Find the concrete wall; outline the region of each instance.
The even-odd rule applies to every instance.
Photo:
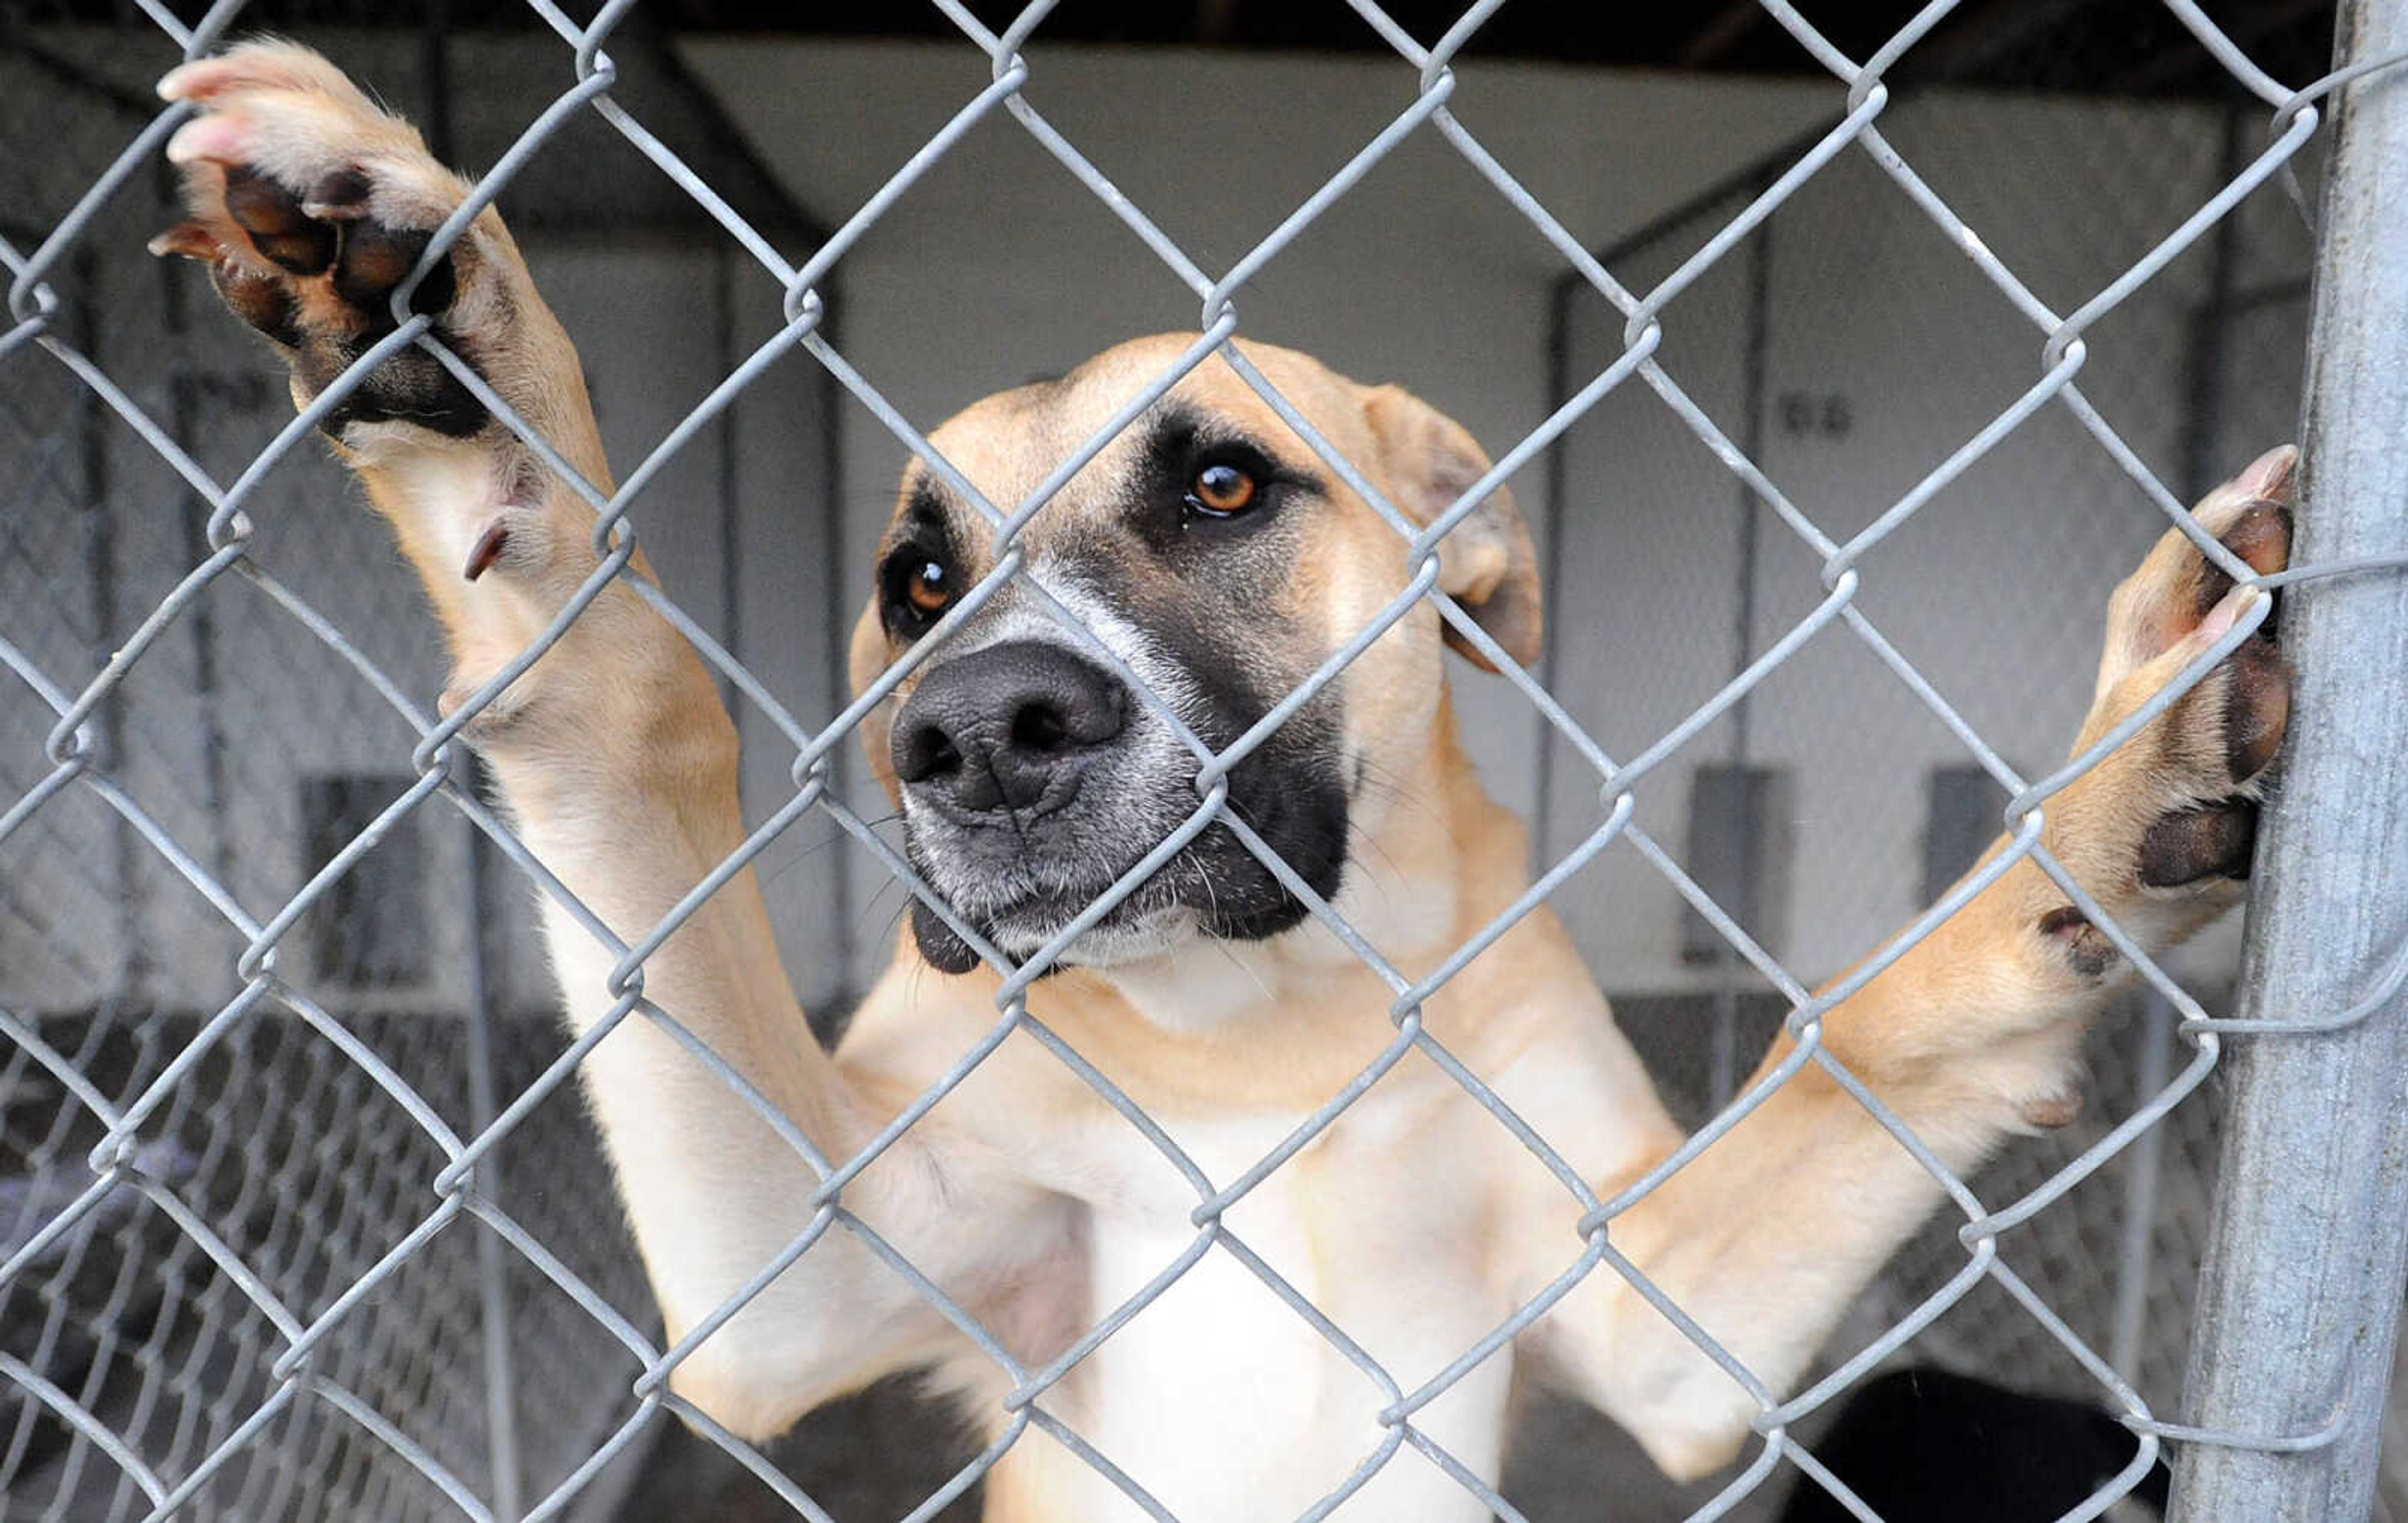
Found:
[[[1843,541],[1870,523],[2038,381],[2042,337],[1869,161],[1845,156],[1668,311],[1665,368],[1824,533]],[[2048,405],[1863,560],[1857,606],[2010,763],[2035,779],[2060,760],[2087,706],[2106,594],[2167,526],[2162,515],[2061,406]],[[1622,759],[1663,736],[1821,603],[1820,556],[1768,509],[1758,513],[1753,572],[1741,570],[1742,489],[1655,394],[1630,386],[1570,435],[1557,636],[1557,696]],[[1700,763],[1742,759],[1789,770],[1794,863],[1775,955],[1810,981],[1849,965],[1921,908],[1930,771],[1971,758],[1936,716],[1845,627],[1830,626],[1763,682],[1745,707],[1706,729],[1639,787],[1639,821],[1678,854],[1686,836],[1690,772]],[[2172,229],[2216,184],[2218,124],[2204,109],[1956,95],[1909,99],[1884,120],[1890,138],[2043,302],[2070,313]],[[2291,433],[2302,330],[2279,305],[2225,331],[2220,427],[2193,406],[2210,256],[2204,248],[2181,259],[2094,327],[2078,385],[2146,464],[2179,492],[2194,450],[2213,470],[2229,470]],[[1620,847],[1558,896],[1601,978],[1613,989],[1674,989],[1713,976],[1677,962],[1682,905],[1666,880]],[[1559,855],[1600,819],[1596,776],[1559,750],[1548,849]],[[1659,277],[1728,218],[1738,198],[1631,254],[1637,278]],[[1573,372],[1591,374],[1619,352],[1620,317],[1592,300],[1577,308]],[[1751,282],[1762,271],[1761,359],[1750,358]],[[2268,255],[2286,246],[2278,218],[2252,223]],[[1747,416],[1749,365],[1760,364],[1761,417]],[[1744,643],[1737,629],[1743,588],[1752,612]]]

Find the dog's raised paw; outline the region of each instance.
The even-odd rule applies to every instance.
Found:
[[[2113,893],[2191,897],[2212,889],[2228,897],[2249,871],[2258,808],[2289,720],[2290,671],[2275,645],[2272,608],[2253,633],[2200,681],[2084,780],[2076,826],[2087,845],[2116,854],[2121,865],[2094,859],[2096,885]],[[2180,530],[2171,530],[2113,596],[2095,706],[2080,744],[2086,747],[2145,704],[2220,642],[2272,592],[2237,582]],[[2284,569],[2290,552],[2298,453],[2289,445],[2266,453],[2200,503],[2193,519],[2240,562],[2260,577]]]
[[[301,402],[322,393],[400,323],[392,297],[421,264],[434,231],[462,203],[466,188],[430,156],[413,128],[378,108],[334,66],[306,48],[255,42],[179,68],[161,81],[161,94],[199,108],[167,143],[167,157],[180,168],[191,219],[152,240],[152,252],[191,257],[207,265],[219,294],[236,316],[286,351]],[[331,409],[322,425],[337,438],[351,424],[408,423],[453,438],[478,433],[490,422],[486,409],[437,356],[413,345],[386,357]],[[474,223],[410,289],[408,311],[436,319],[436,337],[477,372],[480,338],[507,317],[507,298],[483,273]]]

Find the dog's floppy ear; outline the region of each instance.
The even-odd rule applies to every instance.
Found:
[[[890,651],[874,593],[853,628],[849,652],[849,675],[853,693],[857,697],[885,670],[890,662]],[[900,803],[899,784],[893,767],[891,741],[893,711],[897,700],[892,697],[865,714],[856,728],[871,771],[892,802]]]
[[[1526,667],[1535,663],[1542,642],[1541,595],[1537,557],[1524,520],[1508,490],[1500,486],[1440,540],[1440,588],[1455,599],[1508,654]],[[1380,444],[1385,486],[1398,509],[1426,525],[1449,509],[1492,465],[1467,429],[1402,388],[1387,385],[1366,389],[1365,410]],[[1475,664],[1492,671],[1494,667],[1450,625],[1444,629],[1445,640]]]

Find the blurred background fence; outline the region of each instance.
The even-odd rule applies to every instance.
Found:
[[[441,1154],[333,1034],[378,1054],[466,1134],[562,1048],[525,895],[452,815],[413,815],[304,929],[293,974],[327,1020],[263,1012],[216,1045],[146,1133],[144,1165],[291,1307],[315,1315],[423,1220]],[[1844,539],[2030,385],[2033,331],[1877,166],[1845,152],[1673,302],[1660,362],[1802,510]],[[2069,310],[2129,266],[2263,146],[2266,114],[2157,4],[1966,3],[1899,63],[1883,132],[2042,298]],[[1667,765],[1638,814],[1789,969],[1827,977],[1926,903],[1990,836],[2004,798],[1935,719],[1852,641],[1815,641]],[[1458,62],[1457,112],[1632,289],[1646,289],[1715,233],[1840,114],[1843,91],[1752,3],[1593,22],[1508,5]],[[241,937],[122,816],[71,788],[0,847],[0,1261],[85,1189],[96,1110],[141,1092],[236,990]],[[1514,485],[1540,533],[1555,615],[1543,680],[1610,752],[1641,751],[1794,624],[1818,592],[1813,560],[1644,389],[1612,392]],[[1414,79],[1347,9],[1205,0],[1157,7],[1065,6],[1031,41],[1051,119],[1200,260],[1240,254],[1395,114]],[[1410,138],[1247,290],[1247,331],[1425,394],[1494,445],[1515,440],[1621,350],[1624,320],[1427,134]],[[1016,127],[990,119],[912,189],[821,287],[846,356],[919,424],[1140,332],[1192,324],[1193,296]],[[253,581],[222,577],[95,714],[112,776],[245,904],[277,905],[412,782],[408,727]],[[24,1378],[36,1373],[168,1474],[225,1444],[272,1387],[283,1339],[157,1200],[124,1191],[0,1286],[0,1520],[142,1517],[150,1501]],[[988,79],[989,63],[931,9],[678,0],[643,6],[612,41],[619,100],[792,258],[810,250]],[[2045,409],[1874,553],[1860,605],[2014,764],[2038,769],[2080,722],[2105,595],[2164,520],[2069,417]],[[801,358],[774,367],[650,490],[647,546],[680,603],[800,714],[835,711],[845,640],[903,456],[885,431]],[[589,1316],[480,1228],[445,1233],[340,1325],[318,1364],[504,1512],[551,1491],[628,1416],[636,1361]],[[781,323],[779,294],[685,195],[599,122],[580,117],[499,199],[581,352],[614,459],[640,455]],[[199,499],[74,376],[21,355],[0,364],[0,636],[72,690],[206,553]],[[2298,201],[2270,184],[2099,324],[2083,388],[2161,479],[2194,493],[2296,430],[2314,241]],[[2175,1411],[2217,1141],[2211,1085],[2000,1251],[2160,1411]],[[161,163],[110,196],[50,281],[71,339],[208,468],[232,476],[291,415],[280,377],[144,239],[174,219]],[[0,0],[0,237],[38,246],[158,109],[149,86],[179,54],[150,17],[112,0]],[[1606,854],[1554,900],[1678,1114],[1694,1122],[1727,1095],[1787,1008],[1629,854]],[[277,2],[240,14],[326,50],[471,170],[493,162],[568,79],[562,45],[525,18],[426,4]],[[442,678],[423,607],[337,470],[304,449],[262,484],[254,557],[422,700]],[[246,1445],[187,1516],[251,1520],[455,1516],[394,1446],[306,1399]],[[499,1151],[481,1187],[633,1323],[653,1320],[582,1108],[563,1089]],[[761,875],[808,1006],[838,1016],[887,955],[901,898],[873,857],[816,821],[772,847]],[[899,1516],[959,1462],[944,1421],[891,1389],[810,1420],[775,1454],[838,1518]],[[1670,1488],[1601,1419],[1563,1409],[1529,1421],[1505,1488],[1533,1518],[1679,1517],[1715,1488]],[[1594,826],[1584,785],[1518,697],[1458,668],[1478,763],[1552,863]],[[1994,1164],[1985,1199],[2019,1195],[2162,1087],[2176,1060],[2170,1014],[2148,1000],[2100,1027],[2086,1118]],[[732,1463],[667,1437],[624,1458],[576,1504],[590,1518],[786,1516]],[[1916,1340],[1914,1357],[2044,1390],[2096,1391],[2057,1343],[1985,1286]],[[2208,7],[2263,67],[2298,83],[2328,66],[2329,6],[2265,1]],[[0,673],[0,810],[42,782],[54,711],[30,684]],[[1950,1225],[1904,1252],[1836,1345],[1857,1347],[1964,1262]],[[1914,8],[1856,2],[1809,9],[1861,57]],[[2237,937],[2220,935],[2176,965],[2213,1010],[2231,981]],[[776,746],[748,752],[748,803],[791,794]],[[1427,37],[1454,19],[1407,5],[1391,10]]]

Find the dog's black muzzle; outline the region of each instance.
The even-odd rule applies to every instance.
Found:
[[[1125,787],[1129,696],[1118,681],[1061,645],[1032,639],[1010,639],[931,665],[898,714],[891,737],[891,760],[912,820],[906,841],[913,864],[991,937],[1008,922],[1065,920],[1111,883],[1111,866],[1127,853],[1112,796]],[[928,906],[914,901],[912,925],[924,955],[941,970],[958,973],[976,964],[976,955]]]
[[[1025,819],[1047,815],[1069,803],[1095,760],[1114,747],[1124,733],[1126,695],[1120,683],[1063,647],[1035,640],[1010,640],[940,663],[924,675],[895,724],[891,745],[895,774],[916,797],[965,825],[982,825],[1002,811]]]
[[[1049,641],[1019,638],[931,664],[892,728],[891,758],[906,804],[906,852],[914,867],[963,919],[1010,956],[1025,956],[1072,922],[1198,808],[1192,756],[1132,708],[1136,698],[1119,680],[1074,651]],[[1104,942],[1086,942],[1066,961],[1121,955],[1151,927],[1183,926],[1207,935],[1249,941],[1275,934],[1301,919],[1304,906],[1217,821],[1088,928]],[[1323,716],[1299,716],[1232,770],[1227,806],[1320,895],[1335,893],[1344,860],[1347,807]],[[931,906],[914,899],[911,924],[923,956],[939,971],[963,972],[977,965],[977,955]],[[1206,715],[1205,740],[1241,733],[1260,711],[1252,702]]]

